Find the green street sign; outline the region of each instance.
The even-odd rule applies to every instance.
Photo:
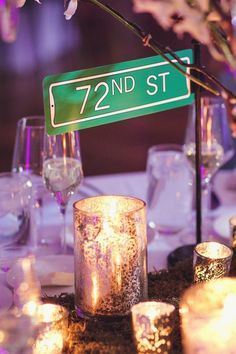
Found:
[[[154,56],[146,58],[130,61],[83,70],[60,74],[46,77],[43,82],[44,98],[44,107],[46,118],[47,133],[52,135],[97,126],[166,110],[190,104],[193,102],[194,96],[191,92],[190,87],[190,81],[171,65],[159,56]],[[186,63],[192,63],[192,50],[185,50],[175,53]]]

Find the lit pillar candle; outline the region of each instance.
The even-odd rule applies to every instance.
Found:
[[[194,254],[194,282],[197,283],[203,281],[208,281],[212,279],[220,278],[228,275],[230,267],[232,256],[232,250],[228,247],[224,245],[217,242],[204,242],[199,244],[195,247]]]
[[[198,353],[205,354],[224,354],[235,353],[236,347],[236,278],[224,278],[197,284],[186,290],[180,302],[180,313],[182,322],[181,326],[184,350],[185,354],[194,354]]]
[[[63,349],[64,343],[66,339],[67,335],[68,319],[68,311],[63,307],[59,305],[51,304],[44,304],[39,307],[38,313],[39,329],[39,335],[35,343],[34,347],[33,354],[61,354]]]
[[[135,198],[119,196],[101,196],[84,199],[74,203],[75,271],[75,300],[77,313],[82,316],[98,316],[125,315],[129,313],[132,306],[137,303],[146,299],[147,295],[146,240],[146,232],[145,203],[141,200]]]
[[[135,342],[138,353],[143,353],[147,354],[156,353],[170,353],[172,345],[173,317],[174,312],[175,308],[173,305],[167,303],[150,301],[151,302],[143,302],[133,306],[132,309],[132,320],[134,335]]]

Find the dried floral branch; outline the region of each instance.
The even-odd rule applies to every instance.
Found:
[[[172,27],[177,34],[181,35],[185,32],[189,33],[196,39],[202,43],[207,45],[213,57],[219,60],[225,59],[232,67],[236,67],[236,41],[231,23],[231,13],[236,12],[236,0],[134,0],[134,9],[138,12],[149,12],[161,24],[163,28],[168,29]],[[164,47],[155,41],[149,33],[146,33],[135,24],[132,23],[112,8],[98,0],[80,0],[97,6],[115,18],[142,40],[143,45],[151,48],[154,52],[158,54],[182,74],[190,80],[216,96],[221,96],[226,100],[230,109],[232,125],[236,135],[236,99],[235,95],[213,76],[207,72],[204,68],[194,64],[186,64],[168,47]],[[26,0],[2,0],[0,3],[0,33],[5,40],[10,42],[14,40],[16,31],[15,26],[17,15],[12,16],[18,7],[22,7]],[[64,0],[64,4],[66,8],[64,14],[66,19],[70,19],[76,11],[79,0]],[[200,79],[198,75],[194,76],[193,72],[201,73]],[[188,68],[188,70],[184,70],[184,66]]]
[[[181,38],[184,33],[188,33],[199,42],[207,46],[211,54],[216,60],[227,61],[231,67],[236,68],[236,55],[235,36],[233,36],[233,26],[231,22],[231,13],[236,5],[234,0],[148,0],[133,0],[134,4],[134,10],[137,12],[146,12],[151,14],[154,18],[165,30],[172,28]]]
[[[109,6],[103,3],[98,0],[82,0],[82,1],[91,3],[97,6],[112,16],[121,23],[143,41],[143,45],[150,47],[154,52],[158,54],[164,59],[168,62],[186,77],[209,92],[217,96],[222,96],[226,101],[229,114],[229,122],[233,135],[236,135],[236,110],[235,106],[236,102],[236,96],[232,92],[213,76],[209,73],[202,67],[195,64],[187,64],[182,61],[169,47],[163,47],[161,44],[154,41],[151,35],[146,33],[138,26],[129,21],[116,11]],[[196,72],[201,73],[201,79],[185,71],[182,67],[188,67],[191,73],[195,71]],[[208,80],[208,82],[203,81],[203,79]],[[172,62],[174,58],[175,62]],[[214,88],[212,85],[213,82]]]
[[[113,9],[109,6],[103,3],[98,0],[81,0],[85,2],[89,2],[97,6],[108,13],[130,30],[137,36],[140,38],[145,46],[149,46],[153,51],[161,56],[174,67],[185,76],[193,82],[197,84],[202,87],[209,92],[219,97],[224,91],[224,95],[234,99],[235,95],[229,90],[214,77],[203,68],[198,66],[194,64],[187,64],[182,61],[169,47],[164,47],[159,43],[154,40],[151,35],[144,32],[140,27],[135,24],[130,22],[119,13]],[[205,82],[182,69],[178,64],[182,66],[187,67],[193,71],[199,72],[210,82],[214,83],[215,86],[220,88],[218,90],[210,85],[210,84]],[[173,62],[173,59],[179,63]],[[171,55],[172,59],[168,57]],[[169,54],[169,56],[166,55]]]

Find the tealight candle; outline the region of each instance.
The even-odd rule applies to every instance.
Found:
[[[180,313],[182,322],[181,326],[184,350],[186,354],[193,354],[197,353],[206,354],[212,354],[235,353],[236,323],[236,278],[223,278],[207,282],[199,283],[186,290],[180,302]]]
[[[64,343],[67,335],[68,319],[68,311],[63,307],[59,305],[51,304],[43,304],[39,307],[38,314],[38,319],[40,328],[40,332],[38,337],[34,346],[33,354],[61,354],[63,349]]]
[[[149,301],[151,302],[143,302],[133,306],[131,311],[132,313],[132,320],[134,335],[137,351],[139,353],[151,354],[152,353],[169,353],[171,349],[172,343],[172,338],[171,338],[173,327],[173,316],[175,308],[173,305],[167,303],[161,302]]]
[[[194,282],[197,283],[203,281],[208,281],[212,279],[220,278],[228,275],[230,267],[232,256],[232,250],[228,247],[224,245],[217,242],[204,242],[196,245],[194,252]]]
[[[232,216],[229,220],[230,230],[231,244],[233,249],[235,249],[236,247],[236,216]]]
[[[74,204],[74,230],[75,244],[74,248],[75,258],[75,301],[77,312],[80,316],[116,316],[127,315],[133,305],[147,298],[146,238],[145,203],[141,200],[134,198],[122,196],[99,196],[80,200]]]

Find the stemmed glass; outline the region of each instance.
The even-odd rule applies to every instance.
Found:
[[[42,210],[43,196],[45,189],[42,177],[43,155],[43,149],[45,129],[45,118],[42,116],[30,116],[19,119],[17,126],[12,165],[12,171],[14,172],[21,173],[28,176],[32,183],[33,189],[32,193],[33,195],[33,207],[37,210],[39,210],[40,224],[42,229]],[[38,237],[36,228],[34,224],[33,237],[33,247],[36,247],[38,242]],[[39,243],[45,243],[42,238]]]
[[[0,353],[22,354],[23,353],[28,354],[32,353],[31,347],[37,336],[40,329],[40,325],[38,319],[38,309],[41,303],[40,296],[40,285],[37,279],[34,264],[34,259],[31,257],[19,258],[14,265],[13,264],[15,277],[11,278],[14,280],[14,307],[4,313],[0,313],[0,326],[1,330],[0,341]]]
[[[43,176],[46,187],[55,197],[60,209],[60,212],[63,218],[63,231],[61,234],[61,243],[62,253],[66,254],[66,241],[65,236],[66,229],[65,218],[67,205],[70,197],[78,188],[82,180],[83,175],[80,152],[79,131],[75,131],[62,134],[50,136],[45,133],[44,148]]]
[[[234,153],[232,140],[227,120],[227,110],[222,100],[218,98],[205,96],[201,98],[201,166],[202,204],[203,216],[209,217],[210,204],[211,198],[211,184],[212,178],[219,168],[232,157]],[[183,150],[193,169],[195,169],[195,113],[193,108],[189,118]]]

